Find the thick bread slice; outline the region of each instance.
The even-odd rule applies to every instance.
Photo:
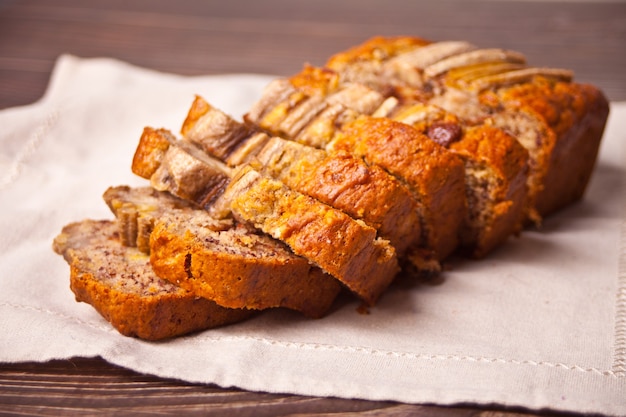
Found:
[[[313,198],[292,190],[281,182],[261,174],[248,166],[240,168],[222,197],[228,204],[236,217],[249,222],[275,238],[284,241],[295,253],[304,257],[338,279],[368,304],[373,305],[398,272],[398,262],[395,251],[388,241],[376,238],[376,230]]]
[[[421,205],[422,229],[425,234],[426,246],[434,251],[437,259],[444,259],[456,249],[459,243],[459,234],[466,215],[467,205],[465,194],[465,169],[461,158],[433,141],[410,126],[384,118],[361,116],[353,122],[345,124],[327,148],[333,152],[343,150],[362,157],[370,164],[382,167],[408,185]]]
[[[248,310],[227,309],[158,277],[151,268],[148,256],[135,248],[123,246],[119,237],[117,225],[110,221],[85,220],[67,225],[54,240],[53,249],[63,256],[70,266],[70,287],[79,302],[85,302],[91,305],[122,334],[149,340],[160,340],[240,321],[252,316],[255,312]]]
[[[164,192],[160,192],[148,187],[140,188],[119,186],[109,188],[104,194],[104,199],[117,217],[122,230],[145,230],[138,234],[138,242],[143,242],[148,229],[149,249],[152,266],[157,275],[201,297],[207,298],[225,307],[262,310],[268,308],[283,307],[298,311],[309,317],[318,318],[327,313],[340,289],[340,285],[335,279],[309,264],[307,260],[292,253],[284,244],[245,225],[236,224],[231,220],[217,220],[208,213]],[[133,221],[150,227],[132,226]],[[135,213],[122,218],[122,214]]]

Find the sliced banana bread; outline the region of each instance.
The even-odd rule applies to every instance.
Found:
[[[210,300],[198,297],[194,294],[158,277],[152,269],[148,256],[137,249],[122,245],[116,223],[106,220],[85,220],[67,225],[54,240],[53,249],[64,257],[70,266],[70,287],[78,301],[90,304],[123,335],[136,337],[148,340],[160,340],[240,321],[250,317],[255,313],[251,310],[223,308]]]
[[[345,152],[329,153],[274,136],[257,155],[263,173],[279,180],[292,189],[315,198],[322,202],[338,209],[376,229],[380,237],[389,241],[396,250],[398,256],[402,258],[410,248],[422,245],[421,227],[417,203],[407,188],[398,180],[376,165],[368,165],[360,158]]]
[[[461,117],[471,124],[490,123],[516,137],[529,153],[529,202],[526,217],[537,223],[545,216],[581,198],[591,175],[609,111],[608,101],[601,91],[591,85],[574,83],[572,71],[555,68],[540,68],[528,66],[525,57],[517,52],[494,48],[480,49],[473,45],[454,42],[429,42],[412,38],[384,38],[378,37],[331,57],[326,66],[339,73],[340,82],[363,82],[377,89],[381,89],[405,102],[418,101],[435,104]]]
[[[376,237],[376,230],[317,200],[289,188],[282,182],[260,174],[249,166],[242,166],[234,177],[222,197],[227,202],[235,217],[251,223],[268,234],[287,243],[293,252],[306,258],[319,267],[339,280],[368,304],[373,305],[395,276],[399,269],[395,251],[388,241]]]
[[[525,213],[519,207],[526,207],[525,181],[507,181],[518,176],[527,176],[527,165],[519,162],[528,155],[524,148],[512,137],[492,127],[484,126],[473,128],[471,137],[464,138],[466,127],[458,117],[434,105],[419,103],[403,103],[393,96],[383,100],[382,94],[362,84],[341,84],[338,73],[328,69],[306,66],[301,72],[285,80],[275,82],[273,87],[268,88],[268,97],[264,96],[253,106],[253,110],[247,119],[272,132],[280,131],[280,126],[271,126],[270,122],[276,119],[273,109],[278,108],[286,115],[299,108],[298,101],[290,100],[290,96],[298,96],[304,102],[303,92],[310,96],[323,97],[329,107],[307,118],[308,124],[304,125],[293,139],[300,142],[326,146],[343,126],[356,119],[356,113],[371,114],[375,117],[386,117],[410,125],[439,144],[460,155],[465,163],[466,191],[468,206],[461,242],[465,250],[475,256],[483,256],[496,246],[521,229]],[[474,142],[477,136],[476,129],[482,129],[481,140],[497,141],[498,152],[493,152],[484,147],[473,147],[469,144],[450,146],[453,142]],[[277,94],[276,89],[291,90],[290,94]],[[482,175],[493,173],[491,178],[477,178],[478,172]],[[504,167],[507,171],[507,176],[496,175]],[[492,166],[496,171],[476,168]],[[501,158],[510,153],[511,162]],[[487,182],[490,186],[490,191],[486,193],[484,189]],[[363,106],[362,102],[376,104]],[[373,94],[377,100],[368,99]],[[481,154],[476,150],[486,150]],[[518,171],[513,173],[514,166]]]
[[[199,296],[212,300],[224,307],[262,310],[268,308],[283,307],[298,311],[309,317],[318,318],[327,313],[341,288],[338,281],[314,267],[305,259],[295,255],[282,243],[245,225],[235,223],[231,219],[217,220],[207,212],[164,192],[160,192],[148,187],[136,188],[119,186],[107,189],[103,197],[118,219],[118,223],[122,231],[139,230],[137,242],[145,242],[147,233],[152,267],[157,275]],[[134,241],[129,235],[128,241]]]
[[[189,139],[202,145],[206,152],[229,163],[253,161],[263,173],[281,181],[289,187],[342,211],[354,218],[359,219],[378,230],[379,236],[390,241],[395,248],[399,257],[403,257],[407,250],[423,243],[417,203],[405,185],[378,166],[366,164],[362,158],[343,152],[330,154],[323,150],[277,137],[268,137],[261,133],[250,133],[248,137],[239,136],[239,146],[222,145],[233,142],[221,140],[232,135],[221,126],[228,125],[237,131],[242,129],[238,122],[211,106],[200,97],[196,97],[181,131],[197,131],[195,121],[206,118],[223,120],[212,128],[210,123],[203,126],[203,134]],[[438,266],[429,264],[429,274]]]

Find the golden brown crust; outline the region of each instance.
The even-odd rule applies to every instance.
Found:
[[[310,65],[305,65],[302,71],[292,76],[287,80],[297,89],[308,95],[321,95],[325,96],[336,90],[339,86],[339,77],[338,73],[327,68],[317,67]]]
[[[133,173],[143,178],[148,179],[153,175],[161,164],[165,154],[175,139],[173,135],[166,129],[156,129],[149,127],[145,127],[140,138],[140,140],[133,157],[131,169]]]
[[[337,208],[377,229],[380,237],[388,240],[396,249],[398,256],[402,257],[408,248],[421,243],[421,227],[416,202],[406,187],[378,166],[367,165],[361,160],[348,153],[338,152],[328,156],[309,172],[302,172],[299,176],[299,181],[295,188],[329,205]]]
[[[339,280],[370,305],[374,304],[398,272],[398,264],[394,249],[388,242],[377,238],[375,229],[351,218],[345,214],[310,197],[287,188],[283,183],[261,175],[249,167],[244,167],[234,178],[227,191],[231,209],[236,216],[250,222],[275,238],[284,241],[297,254],[306,258]]]
[[[340,71],[347,65],[352,65],[356,62],[361,61],[383,61],[390,57],[430,44],[431,42],[427,40],[415,37],[403,36],[388,37],[376,36],[358,45],[341,52],[334,54],[327,62],[325,66],[336,71]]]
[[[123,335],[136,337],[148,340],[160,340],[240,321],[251,316],[253,312],[245,310],[226,309],[209,300],[200,298],[189,292],[173,285],[155,275],[150,266],[148,256],[134,248],[124,247],[118,239],[116,227],[111,221],[86,221],[68,224],[54,242],[54,250],[64,256],[70,266],[70,287],[78,300],[90,304]]]
[[[209,103],[200,96],[196,94],[195,98],[181,127],[181,133],[184,137],[190,131],[200,118],[210,111],[212,107]]]
[[[190,293],[183,295],[169,295],[147,299],[133,294],[117,292],[97,280],[92,273],[83,271],[81,266],[72,266],[70,276],[70,288],[75,293],[76,301],[88,303],[110,323],[116,329],[123,335],[153,341],[166,339],[237,322],[251,316],[253,311],[242,310],[238,311],[221,307],[209,300],[197,297]]]
[[[467,208],[466,204],[463,162],[459,157],[426,137],[410,126],[388,119],[363,116],[354,121],[345,125],[330,145],[331,150],[343,150],[363,157],[369,163],[379,165],[408,184],[421,204],[423,222],[422,229],[425,234],[425,245],[435,251],[437,259],[443,259],[452,253],[459,243],[459,231],[464,219]]]
[[[367,165],[362,159],[345,152],[329,154],[321,150],[278,138],[272,138],[258,155],[263,172],[283,182],[289,187],[342,211],[354,218],[362,220],[368,225],[376,229],[380,237],[389,241],[394,246],[399,257],[403,256],[408,248],[421,243],[421,229],[416,202],[409,191],[402,183],[378,166]]]

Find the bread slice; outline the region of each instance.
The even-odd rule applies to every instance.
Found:
[[[369,164],[381,166],[393,175],[406,183],[413,192],[421,207],[422,227],[426,237],[426,246],[433,249],[437,259],[444,259],[456,249],[459,243],[459,234],[466,215],[467,205],[465,194],[465,176],[463,162],[459,157],[436,143],[410,126],[389,119],[361,116],[355,121],[345,124],[327,148],[334,152],[343,150],[364,158]]]
[[[376,230],[313,198],[292,190],[279,181],[263,175],[248,166],[243,166],[238,171],[222,197],[228,204],[234,215],[238,218],[251,223],[261,230],[277,239],[286,242],[294,253],[304,257],[339,280],[368,304],[373,305],[392,281],[399,269],[395,251],[388,241],[377,238]]]
[[[318,318],[327,313],[341,288],[338,281],[309,264],[307,260],[292,253],[284,244],[245,225],[233,223],[232,219],[224,220],[215,219],[209,213],[165,192],[160,192],[148,187],[136,188],[120,186],[106,189],[104,199],[117,217],[120,229],[124,232],[138,230],[137,243],[145,241],[148,235],[151,264],[157,275],[201,297],[209,299],[224,307],[261,310],[278,307],[283,307],[298,311],[309,317]],[[127,240],[134,241],[130,235]]]
[[[481,49],[469,44],[463,46],[452,42],[431,42],[410,38],[384,38],[378,37],[331,57],[327,63],[327,67],[338,72],[341,83],[361,81],[375,88],[390,92],[402,101],[420,101],[435,104],[459,116],[471,124],[486,123],[500,128],[517,138],[529,153],[528,206],[526,217],[538,224],[543,217],[581,198],[591,175],[609,111],[608,100],[597,87],[573,82],[573,72],[564,69],[530,67],[521,53],[500,49]],[[405,48],[396,48],[398,44],[411,45]]]
[[[70,287],[78,301],[90,304],[123,335],[149,340],[159,340],[241,321],[254,315],[253,310],[231,309],[222,307],[210,300],[198,297],[194,294],[158,277],[151,268],[148,256],[135,248],[124,246],[121,242],[117,226],[114,222],[106,220],[86,220],[66,225],[54,240],[52,248],[70,264]]]

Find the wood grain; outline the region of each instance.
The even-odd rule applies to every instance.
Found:
[[[43,363],[24,363],[0,365],[0,415],[65,416],[108,415],[181,415],[215,416],[230,415],[258,417],[271,416],[372,416],[376,415],[393,416],[496,417],[533,416],[519,411],[487,410],[470,407],[439,407],[371,401],[313,397],[247,392],[234,389],[223,389],[216,386],[193,384],[144,375],[109,364],[98,358],[77,358],[69,360],[60,360]]]
[[[333,53],[376,35],[417,35],[434,40],[465,39],[486,47],[494,46],[514,49],[524,53],[532,64],[574,69],[577,80],[599,85],[611,100],[626,100],[626,2],[553,2],[440,0],[431,2],[408,0],[324,0],[306,1],[280,0],[252,1],[82,0],[0,0],[0,109],[32,103],[44,94],[56,57],[65,53],[86,57],[114,57],[143,67],[185,75],[232,73],[255,73],[287,75],[300,71],[303,62],[320,65]],[[320,398],[248,392],[157,378],[114,366],[99,358],[76,359],[39,363],[0,364],[0,415],[60,416],[109,415],[146,415],[335,416],[388,416],[505,417],[538,415],[519,410],[483,409],[472,407],[442,407],[332,398]]]
[[[376,35],[412,34],[435,40],[466,39],[482,46],[495,46],[514,49],[525,53],[532,64],[573,69],[578,80],[593,83],[601,87],[612,100],[626,100],[626,80],[623,69],[626,64],[626,3],[540,2],[442,0],[434,2],[406,0],[318,0],[309,2],[284,0],[246,1],[226,1],[100,0],[0,1],[0,108],[30,103],[43,95],[55,59],[64,52],[84,57],[107,56],[154,69],[187,75],[226,73],[256,73],[286,75],[298,72],[304,62],[320,65],[333,53]]]

